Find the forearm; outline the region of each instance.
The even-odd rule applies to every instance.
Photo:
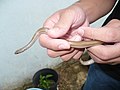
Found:
[[[76,3],[74,4],[81,7],[84,11],[85,12],[88,19],[90,23],[91,23],[105,15],[109,12],[110,12],[110,11],[113,7],[116,1],[117,0],[81,0]]]

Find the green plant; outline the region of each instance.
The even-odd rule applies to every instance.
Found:
[[[50,78],[54,76],[51,74],[47,74],[49,75],[40,75],[40,81],[39,79],[40,84],[39,82],[39,87],[45,89],[49,90],[50,86],[55,82],[49,79]]]

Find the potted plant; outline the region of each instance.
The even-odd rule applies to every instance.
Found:
[[[39,88],[43,90],[57,90],[58,80],[58,73],[54,70],[49,68],[45,68],[43,69],[42,69],[36,72],[33,77],[33,85],[35,88]]]

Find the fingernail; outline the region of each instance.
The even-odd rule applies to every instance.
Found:
[[[72,41],[81,41],[82,39],[83,38],[79,35],[80,36],[77,35],[73,37],[69,40]]]
[[[64,44],[61,44],[57,47],[60,49],[69,49],[69,46]]]
[[[80,36],[76,36],[74,40],[75,41],[81,41],[82,37]]]
[[[84,30],[81,28],[78,29],[78,34],[82,36],[84,35]]]

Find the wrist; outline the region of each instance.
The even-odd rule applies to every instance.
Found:
[[[82,9],[85,14],[87,19],[89,23],[91,23],[98,19],[96,15],[93,11],[95,11],[93,9],[94,7],[92,6],[94,5],[87,2],[81,2],[79,1],[77,2],[73,5],[77,6]]]
[[[82,8],[85,13],[87,18],[88,18],[89,22],[91,23],[97,20],[103,16],[107,14],[111,11],[117,0],[110,0],[109,2],[106,0],[98,0],[100,1],[94,0],[81,0],[75,3],[75,5],[79,6],[81,8]]]

